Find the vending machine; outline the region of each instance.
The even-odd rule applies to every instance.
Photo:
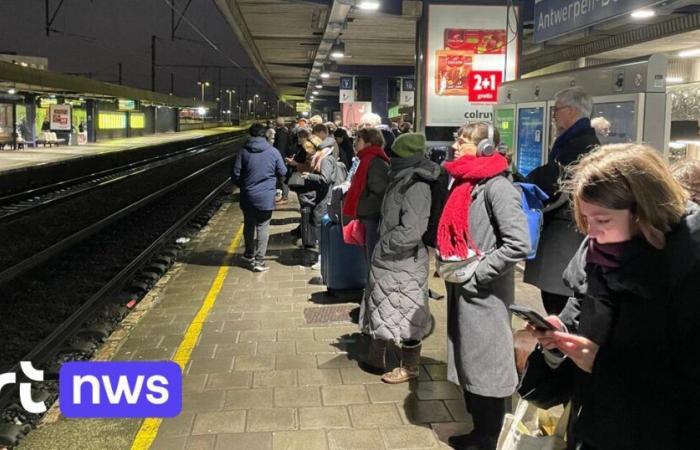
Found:
[[[546,162],[548,153],[556,137],[557,131],[553,123],[554,96],[558,91],[578,85],[593,97],[592,118],[600,117],[609,123],[609,133],[600,139],[606,143],[626,143],[630,142],[645,143],[663,152],[667,152],[670,134],[671,106],[665,79],[667,60],[664,55],[656,54],[647,57],[504,83],[499,90],[499,103],[493,109],[497,121],[500,114],[507,118],[512,110],[515,123],[513,148],[515,152],[514,158],[517,170],[525,176],[534,168]]]

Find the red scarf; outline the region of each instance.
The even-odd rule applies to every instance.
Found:
[[[384,149],[378,146],[363,147],[357,154],[360,160],[357,170],[352,179],[350,187],[344,199],[343,214],[352,218],[356,218],[357,208],[361,194],[365,189],[367,181],[369,169],[372,161],[375,157],[380,157],[388,163],[389,159],[384,151]]]
[[[486,157],[478,157],[470,155],[466,155],[452,162],[445,163],[444,168],[454,178],[454,183],[440,218],[437,235],[437,247],[441,258],[448,260],[467,260],[469,248],[479,254],[481,253],[473,241],[469,229],[469,212],[472,200],[472,192],[474,187],[483,180],[491,178],[505,172],[508,167],[507,159],[498,152],[493,155]]]

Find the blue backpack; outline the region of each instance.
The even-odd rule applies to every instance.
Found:
[[[513,184],[521,191],[521,205],[527,219],[530,238],[531,250],[526,259],[531,260],[536,257],[540,237],[544,222],[544,217],[543,213],[544,203],[550,197],[535,184],[517,182]]]
[[[521,192],[521,206],[527,220],[530,240],[530,252],[526,258],[528,260],[533,260],[536,256],[544,221],[544,216],[543,212],[544,206],[544,202],[548,200],[549,196],[536,185],[528,183],[514,182],[514,186]],[[494,222],[491,206],[487,200],[486,203],[487,211],[493,225]],[[495,224],[493,227],[497,234],[497,240],[501,243],[501,238],[498,232],[498,228]]]

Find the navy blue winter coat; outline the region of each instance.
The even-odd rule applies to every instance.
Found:
[[[241,209],[253,209],[265,211],[275,210],[275,198],[277,177],[286,175],[287,170],[280,154],[264,137],[251,137],[247,143],[240,149],[234,164],[231,178],[234,184],[240,188],[240,203]]]

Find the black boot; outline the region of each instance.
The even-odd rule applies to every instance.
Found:
[[[485,397],[465,391],[464,396],[467,410],[472,417],[474,425],[473,431],[469,434],[450,437],[447,442],[454,448],[460,450],[495,450],[502,425],[503,418],[505,414],[506,398]]]
[[[372,339],[369,346],[366,361],[359,360],[359,367],[366,372],[377,375],[383,375],[386,371],[386,364],[385,360],[386,356],[387,342],[380,339]]]

